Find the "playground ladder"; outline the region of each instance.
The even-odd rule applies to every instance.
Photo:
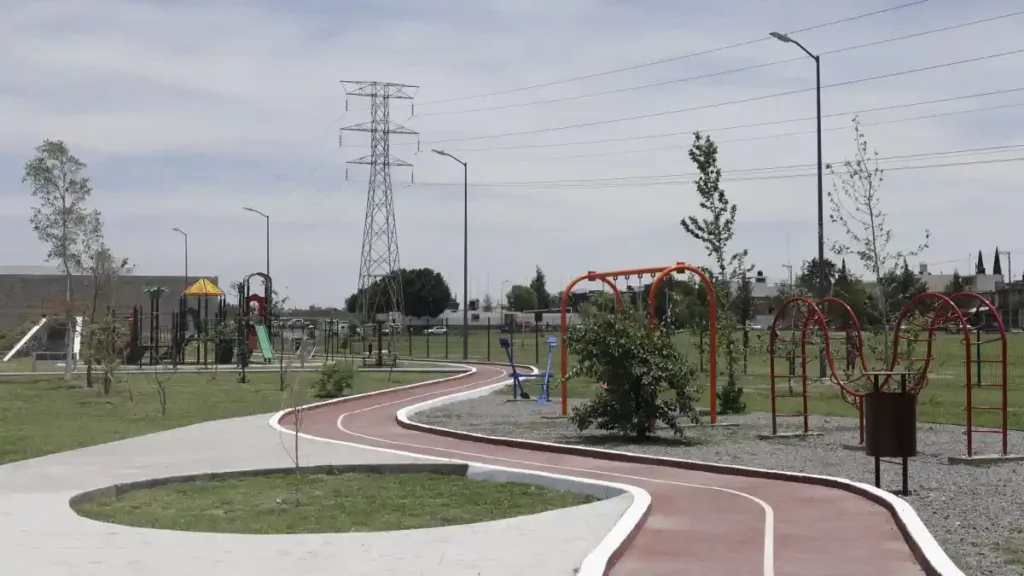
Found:
[[[968,457],[974,457],[974,434],[982,433],[1001,434],[1001,454],[1005,457],[1008,453],[1008,432],[1007,342],[1004,335],[984,340],[979,332],[977,342],[973,342],[967,337],[966,356],[966,403],[965,408],[966,424],[964,432],[966,436]],[[998,405],[976,405],[973,387],[984,388],[1000,388],[1000,401]],[[999,412],[1001,417],[1000,426],[996,428],[974,426],[974,412]],[[994,382],[983,382],[982,367],[986,364],[999,364]],[[987,358],[981,353],[984,345],[997,344],[997,359]],[[976,370],[977,380],[972,382],[972,372]],[[972,354],[977,355],[972,360]]]
[[[780,356],[776,353],[779,343],[792,345],[796,344],[797,339],[778,336],[773,336],[770,348],[770,388],[772,420],[772,435],[778,435],[778,418],[802,418],[804,434],[809,433],[809,419],[807,389],[808,382],[807,367],[809,360],[807,356],[806,344],[801,338],[800,343],[800,353],[798,357],[794,348],[788,353]],[[789,379],[796,376],[798,372],[801,381],[799,392],[791,394],[787,391],[779,393],[777,383],[778,379]],[[779,399],[790,399],[793,398],[801,398],[801,408],[800,412],[782,413],[778,412],[777,405]],[[776,368],[776,360],[782,360],[787,368],[784,374],[778,374]],[[795,365],[797,369],[791,375],[789,365]]]

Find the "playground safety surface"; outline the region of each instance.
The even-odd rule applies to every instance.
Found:
[[[797,576],[846,575],[899,576],[925,573],[890,511],[860,495],[840,489],[781,480],[703,472],[660,465],[610,460],[599,455],[568,454],[479,442],[410,429],[397,423],[395,411],[441,396],[489,386],[507,379],[507,369],[477,364],[477,372],[461,378],[308,409],[302,416],[303,435],[423,455],[628,484],[646,490],[652,497],[650,512],[614,556],[611,574],[734,576],[783,574]],[[557,554],[557,536],[550,551]]]

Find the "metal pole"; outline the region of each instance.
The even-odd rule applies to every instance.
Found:
[[[822,128],[820,57],[812,54],[815,62],[816,72],[817,143],[817,215],[818,237],[818,253],[819,299],[827,298],[827,293],[825,257],[823,190]],[[819,377],[823,380],[826,376],[825,354],[819,353]]]
[[[185,247],[184,262],[185,269],[184,272],[186,289],[189,284],[188,261],[188,238],[187,234],[182,233],[184,234],[184,249]]]
[[[266,220],[266,272],[267,276],[270,276],[270,251],[271,247],[270,240],[270,219],[269,215],[264,215]]]
[[[469,319],[468,312],[468,163],[462,162],[464,169],[464,253],[463,272],[464,276],[463,281],[463,325],[462,329],[463,343],[462,360],[468,360]]]

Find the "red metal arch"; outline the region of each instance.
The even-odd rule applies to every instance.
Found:
[[[982,341],[979,333],[979,341],[973,343],[978,347],[987,344],[999,344],[999,360],[988,360],[999,364],[999,382],[987,383],[979,381],[976,385],[982,387],[1001,387],[1001,406],[974,406],[973,388],[971,377],[971,332],[965,317],[963,322],[966,346],[966,366],[967,376],[965,389],[966,403],[965,409],[967,449],[969,457],[974,455],[973,437],[974,433],[997,433],[1001,435],[1001,452],[1005,457],[1008,453],[1008,374],[1006,330],[1000,315],[990,301],[977,293],[964,293],[953,294],[950,300],[954,303],[965,299],[976,301],[980,307],[986,308],[992,313],[999,331],[997,338]],[[1000,427],[994,429],[974,428],[973,411],[999,411],[1001,419]],[[975,361],[979,367],[986,361],[979,357]]]
[[[560,305],[560,334],[562,345],[560,345],[561,375],[560,385],[561,391],[561,410],[562,416],[566,416],[568,399],[567,390],[568,357],[565,342],[567,331],[567,308],[572,289],[579,283],[583,281],[599,281],[610,287],[615,296],[617,308],[621,308],[623,303],[621,293],[613,282],[607,278],[612,274],[600,274],[592,270],[585,274],[574,278],[566,287],[562,294]]]
[[[661,271],[652,282],[648,298],[650,321],[652,329],[657,329],[656,301],[655,297],[658,288],[664,278],[676,272],[689,272],[697,276],[703,284],[708,295],[709,313],[709,353],[710,357],[709,364],[710,375],[709,380],[710,411],[709,418],[712,425],[717,424],[717,310],[714,286],[708,276],[700,269],[683,262],[677,262],[676,264]]]

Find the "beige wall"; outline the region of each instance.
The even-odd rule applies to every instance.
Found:
[[[0,330],[6,330],[25,322],[35,321],[43,313],[62,314],[66,288],[66,277],[59,275],[0,275]],[[140,305],[148,314],[149,300],[143,291],[147,287],[156,285],[169,288],[161,299],[161,315],[169,318],[171,313],[177,310],[180,294],[186,288],[185,279],[181,276],[141,276],[127,275],[120,278],[110,290],[101,293],[97,309],[105,312],[109,305],[120,313],[129,313],[134,305]],[[74,293],[73,307],[84,311],[92,303],[92,278],[82,276],[74,276],[72,284]],[[224,290],[216,276],[205,276]],[[200,277],[190,277],[190,284]]]

